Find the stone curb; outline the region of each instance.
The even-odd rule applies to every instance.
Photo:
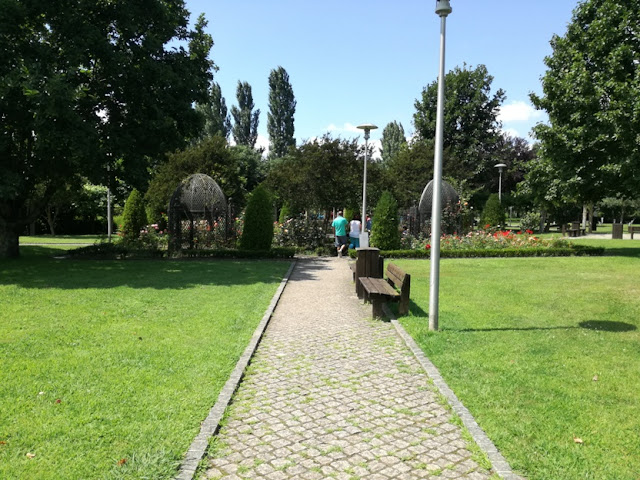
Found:
[[[434,384],[450,405],[455,413],[460,417],[464,425],[471,435],[473,439],[486,454],[493,467],[493,469],[503,480],[523,480],[523,478],[513,473],[511,467],[486,434],[480,427],[469,411],[460,401],[455,394],[443,379],[436,366],[431,362],[409,334],[406,331],[398,321],[387,305],[384,305],[384,310],[399,335],[412,352],[417,360],[428,375],[433,380]]]
[[[206,419],[202,422],[200,432],[193,441],[186,454],[175,480],[192,480],[201,460],[204,456],[208,445],[209,438],[215,434],[226,409],[243,376],[250,360],[254,353],[271,318],[274,310],[280,298],[296,264],[296,260],[294,260],[273,297],[261,321],[254,332],[250,341],[220,393],[215,404],[210,411]]]

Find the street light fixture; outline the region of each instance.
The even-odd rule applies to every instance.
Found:
[[[501,190],[502,178],[502,174],[503,168],[507,167],[507,165],[503,163],[501,163],[494,165],[496,166],[494,167],[499,169],[499,200],[501,204]]]
[[[360,236],[360,248],[367,248],[369,245],[369,234],[366,228],[366,196],[367,174],[368,152],[368,140],[370,137],[370,131],[379,128],[375,125],[371,124],[361,124],[356,128],[364,130],[365,148],[363,183],[362,217],[361,218],[362,226]]]
[[[439,299],[440,248],[441,226],[442,175],[443,151],[443,130],[445,75],[445,54],[446,18],[452,11],[449,0],[437,0],[435,12],[440,18],[440,58],[437,103],[436,135],[435,142],[433,190],[431,237],[430,286],[429,317],[429,330],[438,331]]]

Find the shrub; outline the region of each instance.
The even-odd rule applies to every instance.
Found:
[[[252,192],[247,205],[245,213],[243,232],[240,241],[240,249],[245,250],[269,250],[271,246],[274,232],[273,221],[273,208],[271,195],[265,187],[260,185]]]
[[[540,213],[534,212],[528,212],[521,216],[520,223],[520,228],[524,230],[539,231],[540,227],[541,216]]]
[[[284,222],[279,222],[275,228],[274,239],[274,244],[281,246],[294,246],[314,250],[319,247],[323,247],[327,240],[325,232],[323,220],[301,214],[294,218],[290,218]]]
[[[142,195],[140,193],[137,189],[134,189],[129,196],[125,204],[123,215],[121,235],[122,233],[123,242],[128,243],[136,242],[139,238],[141,232],[147,224],[147,217]]]
[[[384,191],[376,207],[372,223],[371,242],[372,245],[382,250],[394,250],[400,248],[400,236],[398,218],[398,207],[396,201],[389,191]]]
[[[506,222],[506,213],[500,202],[499,196],[496,194],[491,194],[487,200],[481,216],[480,224],[486,228],[487,224],[490,227],[495,227],[504,226]]]
[[[279,218],[279,223],[282,224],[286,222],[291,216],[291,213],[290,208],[288,203],[284,203],[280,211]]]

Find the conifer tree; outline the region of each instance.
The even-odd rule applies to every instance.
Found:
[[[251,86],[246,82],[238,82],[236,95],[239,106],[233,106],[231,111],[234,121],[232,131],[235,142],[239,145],[244,145],[254,149],[257,138],[257,130],[259,121],[260,109],[253,111],[254,105]]]
[[[289,80],[289,76],[285,69],[281,66],[276,69],[272,70],[269,79],[269,109],[267,126],[270,143],[270,156],[273,158],[279,158],[285,155],[289,147],[295,146],[294,129],[294,118],[296,103],[292,87]]]

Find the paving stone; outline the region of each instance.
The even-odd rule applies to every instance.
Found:
[[[410,479],[429,478],[430,473],[443,468],[443,478],[469,478],[485,480],[493,475],[474,462],[458,427],[450,422],[451,414],[439,403],[438,396],[428,377],[390,323],[370,319],[371,305],[364,305],[357,299],[345,259],[300,259],[299,260],[228,411],[227,422],[217,434],[226,449],[210,460],[205,477],[230,479],[235,478],[319,480],[331,476],[338,479],[356,477],[369,480]]]

